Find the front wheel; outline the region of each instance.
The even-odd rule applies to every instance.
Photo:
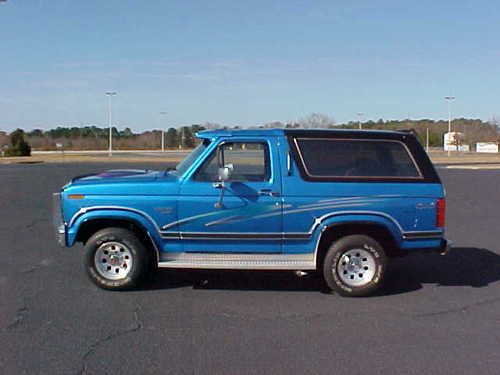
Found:
[[[120,228],[107,228],[97,232],[89,239],[85,245],[85,267],[88,275],[93,282],[98,286],[105,289],[116,290],[130,289],[138,285],[145,275],[149,264],[148,260],[147,251],[144,246],[134,233],[126,229]]]
[[[386,268],[386,256],[380,244],[372,238],[364,235],[350,235],[335,241],[330,247],[323,262],[323,273],[325,281],[329,288],[344,296],[366,296],[372,294],[380,287]]]

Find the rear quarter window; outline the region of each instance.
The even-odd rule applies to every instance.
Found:
[[[308,176],[322,178],[361,179],[421,179],[422,175],[410,152],[404,143],[396,140],[339,139],[294,138],[297,151],[304,170]]]

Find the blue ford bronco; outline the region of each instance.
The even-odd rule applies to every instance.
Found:
[[[373,293],[380,285],[384,277],[387,259],[398,255],[424,251],[445,253],[450,245],[444,236],[445,202],[443,186],[431,162],[414,135],[408,132],[333,130],[270,129],[266,130],[213,130],[197,133],[200,143],[175,169],[163,171],[143,170],[114,170],[74,178],[55,195],[55,218],[58,240],[63,246],[71,246],[78,242],[85,244],[85,266],[90,279],[100,287],[114,290],[134,288],[157,268],[274,270],[315,271],[321,272],[328,287],[344,296],[365,296]]]

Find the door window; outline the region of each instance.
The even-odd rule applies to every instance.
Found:
[[[243,182],[260,182],[270,180],[269,150],[266,143],[254,142],[229,142],[223,144],[218,147],[201,166],[194,176],[195,181],[214,181],[218,180],[218,168],[223,166],[232,165],[232,172],[229,180]]]

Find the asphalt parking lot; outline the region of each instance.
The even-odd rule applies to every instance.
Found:
[[[322,283],[313,277],[298,278],[288,272],[189,272],[161,271],[151,288],[129,292],[109,292],[97,289],[83,273],[81,246],[65,249],[56,246],[51,225],[51,195],[72,176],[102,169],[139,167],[158,168],[162,164],[46,164],[24,165],[0,165],[0,361],[0,374],[394,374],[498,374],[500,370],[500,195],[500,169],[481,170],[439,169],[448,193],[448,236],[456,244],[448,256],[417,255],[392,261],[384,290],[376,298],[350,299],[322,292]]]

